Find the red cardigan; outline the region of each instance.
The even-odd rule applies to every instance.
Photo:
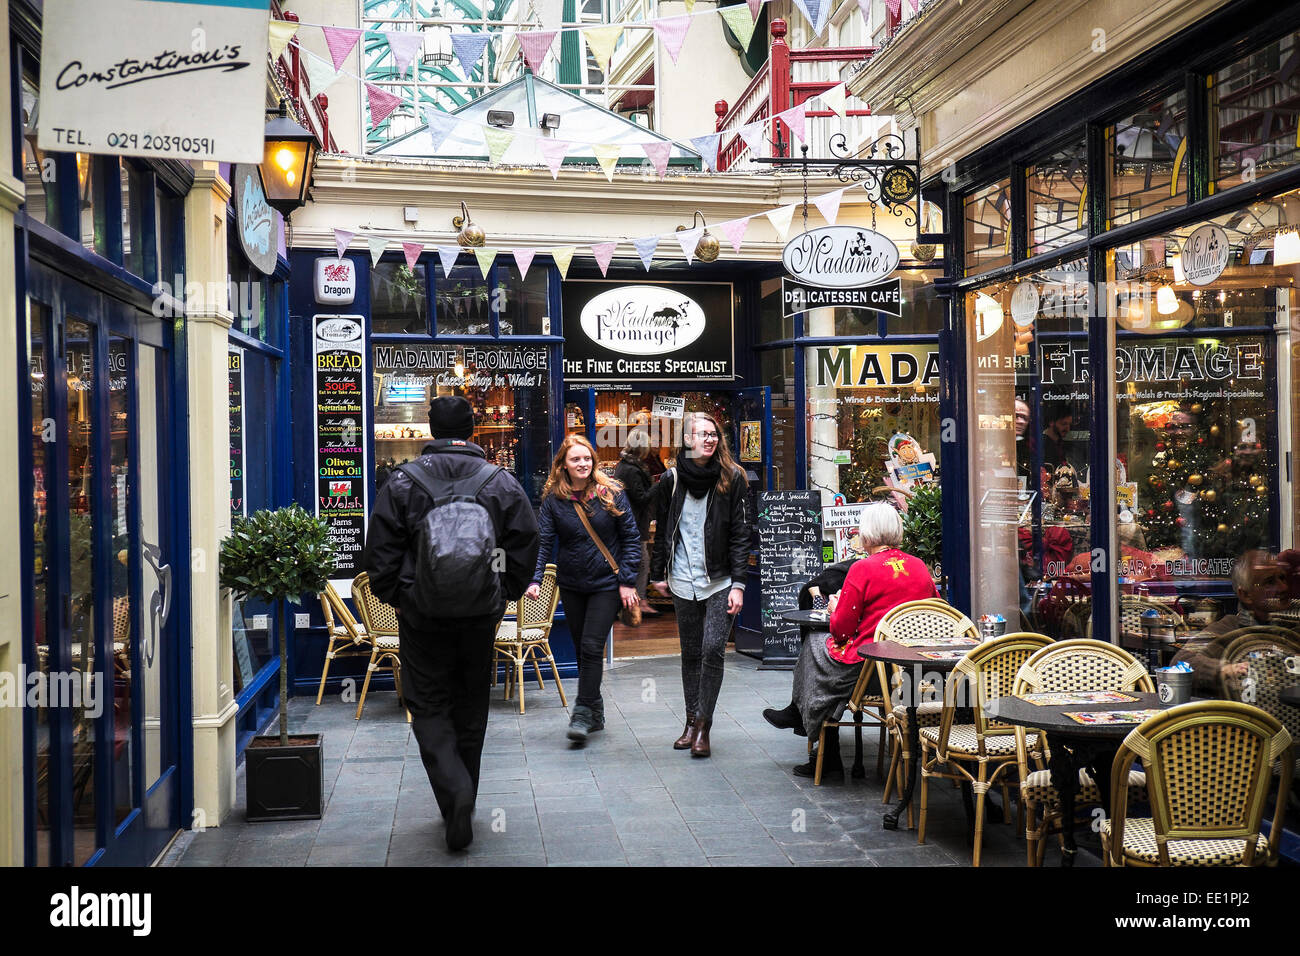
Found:
[[[831,634],[827,641],[827,648],[831,657],[840,663],[855,664],[862,660],[857,651],[858,646],[873,640],[877,624],[888,611],[903,602],[939,597],[930,573],[923,561],[896,548],[890,548],[859,560],[853,564],[847,576],[834,613],[829,621]]]

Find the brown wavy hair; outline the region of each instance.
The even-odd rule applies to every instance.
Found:
[[[595,449],[587,438],[580,434],[570,434],[562,441],[553,460],[543,491],[543,497],[552,494],[563,500],[574,499],[576,492],[570,481],[564,462],[569,450],[576,445],[581,445],[590,452],[593,464],[590,480],[593,484],[596,495],[604,509],[617,516],[624,513],[616,507],[615,494],[623,488],[622,484],[604,474],[599,468],[599,460]]]
[[[691,432],[692,424],[697,420],[705,420],[712,424],[719,438],[713,455],[719,462],[719,476],[716,486],[717,490],[724,493],[728,491],[733,480],[744,473],[731,454],[725,431],[710,413],[697,411],[686,414],[683,424],[682,438],[683,442],[682,452],[683,456],[690,450],[685,443],[686,436]]]

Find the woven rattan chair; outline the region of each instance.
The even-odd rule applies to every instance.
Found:
[[[1016,675],[1011,693],[1018,696],[1031,693],[1082,691],[1154,691],[1154,685],[1144,666],[1123,649],[1107,643],[1084,639],[1053,643],[1028,659]],[[1059,794],[1051,782],[1045,746],[1037,732],[1019,726],[1014,730],[1027,844],[1027,861],[1030,866],[1040,866],[1044,858],[1047,834],[1060,828]],[[1101,803],[1101,795],[1096,783],[1086,770],[1080,768],[1076,792],[1076,805]],[[1135,769],[1126,780],[1134,803],[1145,798],[1146,777]]]
[[[1300,636],[1285,628],[1270,626],[1254,626],[1231,631],[1220,639],[1224,646],[1220,676],[1220,689],[1222,698],[1252,704],[1279,719],[1295,741],[1300,739],[1300,709],[1281,702],[1279,694],[1282,689],[1300,682],[1300,678],[1286,669],[1286,659],[1300,657]]]
[[[555,565],[547,564],[540,585],[540,596],[536,599],[530,599],[525,595],[516,602],[516,613],[513,620],[506,618],[499,623],[494,643],[494,680],[497,662],[505,663],[505,699],[509,700],[517,687],[520,715],[525,713],[524,690],[524,665],[531,660],[540,689],[545,689],[540,666],[542,659],[549,663],[563,706],[567,707],[567,701],[549,641],[559,598]]]
[[[883,756],[886,743],[886,728],[887,706],[883,695],[867,695],[872,675],[877,672],[864,661],[854,688],[844,706],[835,718],[824,721],[818,736],[814,781],[814,785],[820,785],[822,775],[825,739],[828,726],[838,733],[840,727],[851,726],[855,729],[855,757],[852,773],[854,777],[864,775],[862,760],[863,751],[862,730],[864,717],[870,715],[872,719],[870,726],[879,727],[877,773],[883,774]],[[853,716],[851,722],[843,719],[845,710]]]
[[[316,699],[316,706],[321,703],[331,662],[340,657],[368,656],[371,652],[371,642],[364,626],[355,619],[333,585],[327,582],[324,589],[319,595],[327,633],[329,641]]]
[[[1179,706],[1152,717],[1133,730],[1123,742],[1113,764],[1113,780],[1122,781],[1138,758],[1146,769],[1152,809],[1151,818],[1128,817],[1129,787],[1113,786],[1111,817],[1101,824],[1105,863],[1111,866],[1276,866],[1295,763],[1292,738],[1280,721],[1257,707],[1230,701],[1200,701]],[[1267,839],[1260,832],[1276,763],[1280,765],[1276,808]]]
[[[399,628],[396,610],[376,597],[371,589],[367,572],[362,572],[353,581],[351,590],[371,642],[371,653],[355,718],[361,718],[371,677],[377,670],[386,669],[392,673],[400,702],[404,700],[401,689]],[[411,720],[410,711],[406,710],[407,722]]]
[[[921,760],[919,844],[924,843],[928,806],[929,779],[935,776],[970,784],[975,796],[975,822],[973,866],[980,866],[987,791],[996,785],[1002,788],[1005,819],[1011,823],[1010,791],[1006,783],[1018,767],[1015,728],[987,717],[983,705],[1009,693],[1020,667],[1036,652],[1051,643],[1051,637],[1031,632],[1015,632],[975,646],[956,666],[945,684],[940,726],[920,729]],[[960,689],[964,688],[973,711],[974,724],[955,724]],[[973,763],[975,772],[966,769]]]

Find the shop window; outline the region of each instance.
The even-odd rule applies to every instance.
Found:
[[[1228,188],[1294,166],[1300,159],[1300,142],[1297,138],[1297,101],[1300,97],[1300,75],[1295,68],[1296,57],[1300,55],[1300,33],[1292,33],[1260,49],[1213,75],[1211,86],[1211,112],[1214,185],[1219,189]]]
[[[449,275],[444,277],[440,263],[435,265],[435,317],[437,333],[441,335],[491,335],[491,320],[488,285],[477,265],[454,267]]]
[[[158,272],[159,281],[172,284],[173,294],[179,296],[184,287],[184,215],[183,200],[159,188],[156,192],[156,201],[155,205]]]
[[[146,277],[146,269],[152,272],[156,262],[146,255],[148,250],[144,215],[145,203],[150,177],[129,161],[123,160],[121,164],[120,180],[121,186],[123,265],[128,272],[140,277]]]
[[[370,269],[370,293],[372,334],[428,334],[427,293],[427,267],[418,261],[414,269],[409,268],[405,262],[381,261]]]
[[[558,333],[558,328],[551,323],[548,293],[548,271],[545,267],[530,269],[526,277],[521,277],[515,263],[498,262],[493,274],[496,284],[492,307],[498,312],[499,332],[503,335],[541,335]]]
[[[105,173],[107,159],[86,153],[76,153],[75,158],[78,187],[80,233],[79,238],[84,247],[106,258],[110,255],[107,215],[107,194],[108,178]],[[117,189],[117,177],[112,178],[112,188]]]
[[[761,280],[760,285],[759,328],[759,343],[791,340],[794,336],[794,316],[784,316],[782,296],[782,280],[780,276]]]
[[[887,335],[936,333],[943,327],[945,310],[943,301],[936,296],[930,275],[915,269],[898,272],[894,275],[901,280],[902,316],[895,316],[867,309],[845,307],[810,311],[804,316],[804,333],[808,336],[832,336],[848,337],[877,336],[883,333]]]
[[[37,120],[39,105],[39,91],[36,80],[25,75],[22,80],[21,101],[23,128],[22,151],[22,173],[25,189],[25,209],[28,217],[56,228],[60,226],[59,198],[56,157],[37,148]]]
[[[971,194],[964,200],[965,271],[968,276],[1012,263],[1011,234],[1012,213],[1010,179],[1003,179]]]
[[[1170,209],[1185,206],[1187,199],[1188,157],[1187,106],[1185,92],[1179,90],[1151,102],[1142,109],[1118,121],[1107,129],[1106,138],[1109,211],[1108,227],[1124,225]]]
[[[1088,236],[1086,205],[1088,170],[1085,138],[1080,136],[1075,140],[1025,169],[1025,191],[1028,238],[1028,256],[1034,256],[1049,252]]]
[[[227,290],[229,307],[233,315],[232,327],[235,331],[274,346],[280,346],[280,323],[277,316],[275,285],[272,278],[251,265],[245,257],[235,230],[228,230],[228,259],[229,275]]]
[[[760,384],[770,388],[772,416],[772,456],[775,490],[794,487],[797,477],[796,454],[796,412],[794,349],[786,348],[759,352]]]

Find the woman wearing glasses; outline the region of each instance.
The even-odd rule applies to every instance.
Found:
[[[672,744],[676,750],[690,749],[692,756],[710,757],[709,733],[723,675],[725,645],[730,628],[729,616],[741,612],[751,543],[745,474],[732,457],[717,421],[707,413],[695,412],[685,416],[682,448],[678,453],[676,466],[661,477],[656,498],[656,531],[650,576],[659,592],[672,594],[678,624],[686,715],[685,732]]]

